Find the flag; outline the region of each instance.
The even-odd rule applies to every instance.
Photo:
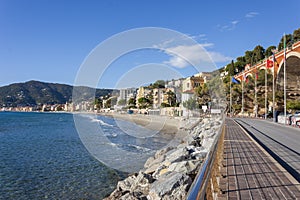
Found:
[[[240,84],[240,82],[233,77],[232,76],[231,82],[233,83]]]
[[[257,71],[252,74],[252,75],[256,81],[258,78],[258,72]]]
[[[268,68],[272,68],[273,66],[273,60],[267,59],[266,66]]]

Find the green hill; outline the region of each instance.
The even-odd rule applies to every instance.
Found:
[[[36,81],[29,81],[24,83],[17,83],[6,86],[0,87],[0,106],[10,107],[23,106],[33,106],[41,104],[63,104],[67,102],[71,102],[72,98],[73,86],[68,85],[64,84],[52,83],[48,83]],[[82,100],[89,100],[93,96],[94,92],[94,88],[84,87],[76,87],[76,91],[80,91],[82,95]],[[110,89],[97,89],[95,93],[96,97],[104,96],[114,91]]]

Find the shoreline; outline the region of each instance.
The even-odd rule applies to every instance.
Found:
[[[186,199],[188,191],[194,180],[212,146],[213,142],[218,134],[222,123],[222,117],[217,117],[217,118],[189,119],[179,118],[175,120],[178,130],[176,136],[178,135],[177,140],[173,141],[160,150],[156,151],[155,155],[148,158],[144,165],[144,168],[138,172],[131,174],[123,180],[118,182],[115,190],[104,199],[106,200],[129,199]],[[156,117],[161,119],[161,115]],[[139,116],[135,116],[134,118],[141,117]]]
[[[134,124],[142,127],[148,129],[161,132],[165,134],[176,134],[180,128],[180,119],[172,118],[165,116],[148,115],[136,114],[129,114],[109,113],[101,114],[103,113],[97,113],[96,115],[107,117],[110,117],[118,120],[122,120],[133,123]]]
[[[110,117],[119,120],[123,120],[134,124],[150,130],[158,131],[160,136],[173,137],[171,142],[166,145],[166,147],[175,147],[183,142],[184,138],[186,138],[191,130],[202,120],[199,118],[191,118],[187,119],[183,117],[173,117],[158,115],[151,115],[135,114],[103,113],[96,113],[100,116]]]

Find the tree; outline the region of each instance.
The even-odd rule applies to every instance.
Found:
[[[94,102],[94,104],[98,110],[99,109],[102,108],[102,100],[100,98],[96,98]]]
[[[292,42],[292,37],[294,37],[290,34],[286,34],[288,35],[282,36],[282,37],[279,44],[278,45],[278,51],[279,51],[283,50],[284,46],[284,37],[286,37],[286,47],[287,47],[291,46],[293,41]]]
[[[128,104],[129,108],[135,108],[136,106],[136,102],[135,98],[131,98],[128,100]]]
[[[241,56],[237,58],[235,63],[234,64],[235,68],[235,72],[240,72],[244,70],[244,66],[246,65],[246,61],[244,56]]]
[[[106,100],[104,107],[106,108],[110,108],[112,106],[111,103],[111,99],[107,99],[109,100]]]
[[[244,58],[245,56],[245,60],[246,64],[251,64],[252,63],[253,51],[246,51],[245,54]]]
[[[126,100],[125,99],[121,99],[118,101],[118,105],[124,106],[125,104],[126,106]]]
[[[265,50],[262,46],[258,45],[257,45],[252,52],[253,52],[253,58],[250,64],[251,64],[251,66],[260,61],[264,59],[265,57]]]
[[[165,88],[165,81],[163,80],[157,80],[154,84],[150,84],[150,86],[149,87],[153,89],[156,88]]]
[[[227,64],[226,69],[225,69],[228,73],[229,76],[233,76],[235,74],[234,69],[234,61],[232,60],[230,64]]]
[[[275,47],[277,46],[270,46],[266,49],[265,53],[265,57],[270,57],[272,54],[272,50],[277,48]]]
[[[115,106],[117,102],[117,98],[115,97],[109,97],[111,98],[107,99],[104,106],[106,107],[104,108],[110,108],[114,106],[114,104]]]
[[[211,98],[209,93],[209,89],[206,83],[205,83],[197,88],[196,89],[197,94],[198,98],[198,103],[201,104],[206,104],[211,101]]]
[[[142,97],[138,99],[138,105],[140,109],[147,108],[150,106],[150,100],[144,97]]]
[[[162,108],[166,107],[170,107],[170,104],[166,103],[162,102],[164,103],[161,103],[161,106]]]
[[[175,106],[176,104],[176,95],[173,91],[169,90],[167,93],[167,97],[168,103],[170,106]]]
[[[195,110],[193,109],[199,108],[199,104],[197,102],[195,98],[191,98],[187,100],[188,101],[183,102],[183,106],[188,109],[191,110]]]
[[[300,28],[298,29],[296,29],[293,33],[293,40],[296,41],[300,40]]]

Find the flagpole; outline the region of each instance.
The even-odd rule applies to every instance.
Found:
[[[265,75],[265,119],[267,119],[267,68],[266,66]]]
[[[244,74],[243,72],[242,83],[242,117],[244,117],[244,91],[243,93],[244,86],[243,81],[244,83]]]
[[[284,112],[285,124],[286,126],[286,120],[287,122],[286,118],[287,116],[286,109],[287,106],[286,101],[286,36],[284,32]]]
[[[276,121],[275,116],[275,54],[273,51],[273,122],[274,122]]]
[[[232,117],[232,88],[231,81],[232,83],[232,78],[231,76],[230,83],[230,117]]]
[[[257,100],[257,69],[255,69],[255,107],[256,105],[255,110],[255,118],[257,118],[258,105]]]

